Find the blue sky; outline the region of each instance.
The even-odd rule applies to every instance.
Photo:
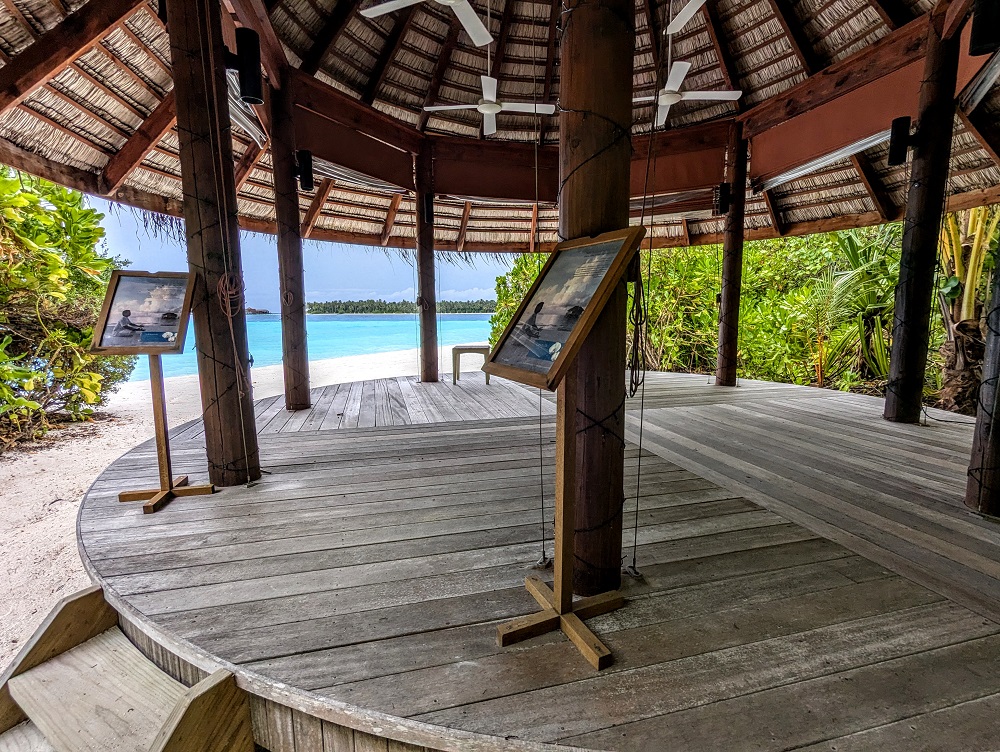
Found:
[[[413,266],[397,254],[333,243],[305,242],[304,259],[307,301],[352,300],[379,298],[393,301],[414,299],[415,273]],[[148,233],[140,219],[130,208],[115,206],[97,197],[90,197],[91,206],[105,214],[104,225],[108,252],[131,261],[131,269],[150,271],[180,271],[187,270],[184,244]],[[271,236],[242,233],[241,248],[248,306],[278,311],[279,303],[275,239]],[[509,268],[506,263],[484,256],[471,267],[463,264],[438,263],[439,300],[493,299],[495,279]]]

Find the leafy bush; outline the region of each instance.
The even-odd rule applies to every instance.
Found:
[[[88,353],[95,322],[114,262],[96,248],[105,234],[99,222],[104,216],[84,205],[83,194],[0,167],[0,374],[0,452],[17,441],[38,437],[55,422],[86,419],[131,372],[135,357],[101,357]]]

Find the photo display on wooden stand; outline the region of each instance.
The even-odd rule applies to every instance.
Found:
[[[625,599],[617,590],[574,600],[573,587],[577,454],[580,419],[577,379],[564,377],[636,253],[645,231],[640,227],[558,244],[484,366],[484,371],[538,387],[557,391],[553,582],[551,587],[536,576],[527,577],[524,585],[542,610],[497,626],[497,643],[501,648],[556,630],[562,631],[596,670],[604,669],[614,661],[610,651],[582,620],[622,608]]]
[[[557,245],[483,366],[486,373],[553,391],[562,379],[625,271],[646,231],[641,226],[593,237],[563,242]]]
[[[172,477],[164,383],[162,371],[161,354],[182,354],[192,302],[194,277],[186,272],[166,272],[115,271],[112,275],[94,333],[91,352],[108,355],[148,354],[160,486],[156,488],[121,492],[118,501],[144,501],[143,513],[156,512],[175,497],[212,494],[214,485],[189,485],[187,476]]]

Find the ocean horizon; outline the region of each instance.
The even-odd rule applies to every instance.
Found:
[[[309,361],[419,348],[419,328],[416,314],[308,314],[306,318]],[[282,362],[280,314],[253,314],[247,316],[248,344],[254,367],[277,365]],[[440,347],[485,342],[490,333],[489,314],[438,314],[438,337]],[[189,325],[185,339],[184,352],[180,354],[164,354],[162,358],[164,377],[171,377],[197,374],[197,368],[193,326]],[[148,358],[141,355],[128,381],[143,381],[149,379]]]

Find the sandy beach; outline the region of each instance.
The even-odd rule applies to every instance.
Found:
[[[0,546],[0,638],[0,668],[5,666],[59,598],[90,584],[77,554],[75,527],[78,505],[85,491],[107,465],[135,445],[153,436],[149,381],[124,383],[95,422],[54,431],[35,447],[0,457],[0,486],[3,490],[0,508],[0,527],[5,533]],[[418,349],[311,361],[311,382],[314,387],[365,379],[416,374],[418,370]],[[200,410],[197,376],[166,378],[169,423],[176,425],[199,417]],[[283,390],[281,365],[253,369],[254,398],[278,395]],[[442,377],[451,370],[450,348],[440,348]],[[477,368],[480,364],[471,358],[463,361],[463,371]]]

